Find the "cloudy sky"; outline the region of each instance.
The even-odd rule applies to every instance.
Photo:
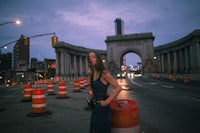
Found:
[[[18,19],[22,21],[22,25],[8,24],[0,26],[0,46],[12,41],[19,39],[20,35],[32,36],[51,33],[55,32],[59,39],[59,41],[63,41],[71,44],[88,48],[106,49],[106,43],[104,42],[107,36],[115,35],[114,22],[115,18],[120,18],[124,20],[125,34],[152,32],[155,37],[154,46],[165,44],[182,38],[196,29],[200,29],[200,7],[199,9],[200,1],[198,0],[0,0],[0,23],[9,22]],[[54,50],[51,46],[51,35],[45,36],[30,39],[30,56],[42,60],[45,58],[55,58],[55,54]],[[1,49],[2,53],[12,51],[14,44],[10,44],[7,49]],[[133,60],[128,60],[129,62],[141,60],[137,57]],[[132,54],[128,55],[132,57]]]

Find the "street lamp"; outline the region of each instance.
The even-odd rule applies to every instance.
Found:
[[[10,23],[14,23],[18,25],[22,23],[21,22],[20,20],[16,20],[16,21],[5,22],[0,24],[0,26],[5,25]]]

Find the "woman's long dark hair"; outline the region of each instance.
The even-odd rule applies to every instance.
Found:
[[[89,53],[93,52],[94,53],[95,53],[97,60],[96,66],[94,66],[97,71],[98,71],[101,77],[102,74],[104,70],[105,72],[105,67],[102,61],[102,59],[100,55],[96,52],[94,51],[90,51],[88,54],[87,60],[88,62],[88,67],[89,67],[91,71],[90,75],[91,73],[91,82],[93,79],[93,67],[90,62],[89,55]]]

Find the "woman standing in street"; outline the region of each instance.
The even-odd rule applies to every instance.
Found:
[[[92,51],[88,53],[88,63],[91,71],[90,80],[90,92],[89,92],[92,97],[91,101],[93,106],[90,124],[90,133],[110,133],[111,131],[111,119],[112,115],[110,106],[109,105],[110,102],[117,97],[120,92],[122,88],[121,87],[118,83],[112,76],[108,71],[106,71],[101,58],[99,54],[98,54],[94,51]],[[108,95],[107,90],[109,85],[112,85],[114,88],[115,89],[112,94]]]

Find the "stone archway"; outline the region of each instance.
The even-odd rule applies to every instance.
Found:
[[[124,35],[112,36],[108,36],[106,40],[105,41],[107,44],[107,66],[111,73],[116,73],[119,71],[120,67],[120,60],[122,56],[126,53],[131,52],[137,53],[140,57],[142,62],[143,70],[146,73],[153,72],[155,68],[154,69],[154,65],[155,67],[153,59],[154,55],[154,49],[153,45],[154,37],[152,34],[153,33],[142,33],[138,34],[132,34]]]

